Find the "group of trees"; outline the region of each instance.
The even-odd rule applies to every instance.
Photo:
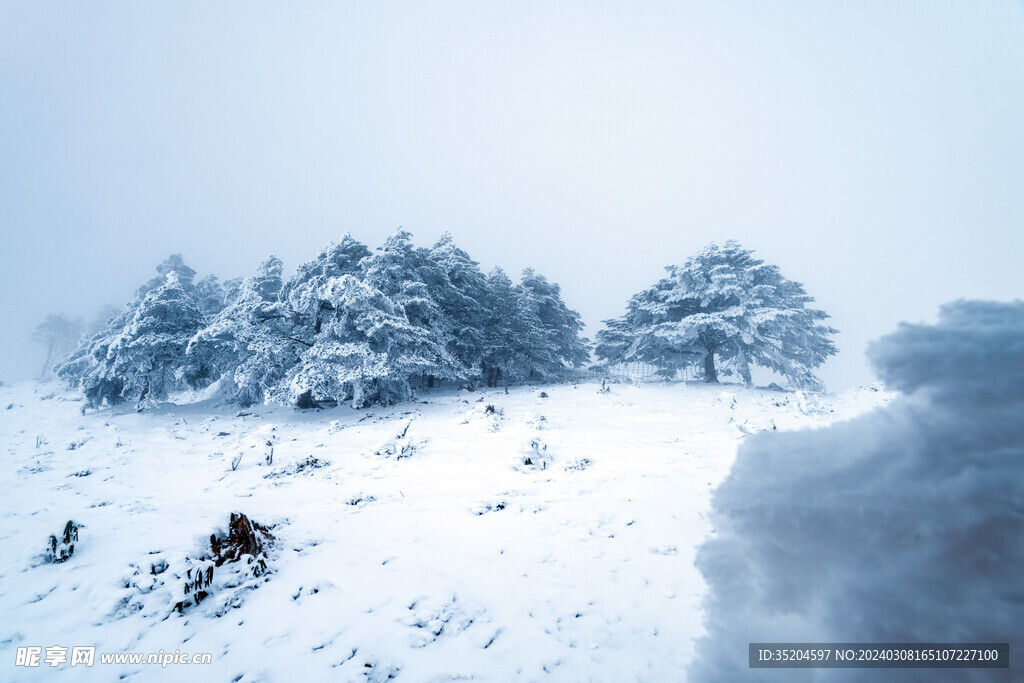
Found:
[[[531,379],[550,379],[565,375],[589,360],[588,341],[579,337],[583,326],[579,315],[563,303],[558,286],[528,268],[517,285],[498,268],[488,275],[446,234],[429,249],[413,246],[410,233],[399,230],[374,252],[348,235],[328,246],[285,281],[282,262],[272,255],[249,278],[221,283],[213,275],[199,280],[178,254],[158,266],[158,275],[138,289],[134,301],[110,319],[105,328],[86,338],[55,370],[59,377],[82,388],[90,407],[132,400],[141,404],[164,399],[170,390],[205,387],[219,380],[230,398],[244,405],[273,400],[313,406],[317,401],[351,401],[355,408],[376,402],[391,403],[409,396],[414,384],[450,380],[469,383],[485,380],[489,386]]]
[[[689,366],[700,367],[707,382],[717,382],[719,372],[738,375],[748,387],[752,382],[751,366],[757,365],[775,372],[799,387],[821,390],[822,384],[812,372],[837,350],[829,337],[837,332],[822,322],[830,317],[825,312],[807,307],[813,300],[799,283],[784,278],[777,267],[763,262],[732,240],[720,247],[712,243],[680,266],[668,266],[666,276],[651,287],[631,297],[625,316],[605,322],[606,328],[597,333],[596,355],[607,364],[642,362],[655,366],[668,379]]]
[[[250,278],[222,282],[212,275],[197,281],[195,272],[176,254],[157,267],[157,275],[137,290],[134,301],[90,333],[54,371],[59,377],[82,388],[90,407],[130,400],[143,404],[164,399],[171,390],[206,387],[219,380],[230,399],[245,405],[271,400],[308,406],[324,401],[351,401],[354,407],[394,402],[410,396],[415,384],[430,386],[443,380],[499,386],[513,381],[558,379],[590,362],[590,350],[579,315],[563,303],[558,286],[528,268],[517,285],[499,268],[487,275],[446,233],[430,248],[414,247],[409,233],[400,229],[374,252],[348,235],[327,247],[285,280],[282,261],[271,255]],[[752,366],[767,368],[802,388],[821,389],[813,371],[836,351],[826,313],[806,306],[813,301],[801,284],[790,280],[732,240],[720,247],[712,243],[680,266],[667,267],[667,276],[630,299],[625,316],[607,322],[597,336],[596,355],[603,365],[640,362],[652,365],[667,379],[688,368],[702,372],[706,381],[717,382],[720,374],[737,375],[749,386]],[[46,367],[73,347],[84,327],[81,321],[51,315],[36,330],[35,339],[48,345]]]

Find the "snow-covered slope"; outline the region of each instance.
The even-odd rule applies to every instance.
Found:
[[[4,471],[0,499],[0,680],[50,680],[56,670],[76,680],[220,680],[224,681],[437,680],[672,680],[680,678],[701,632],[704,583],[693,564],[695,549],[712,530],[706,519],[710,494],[729,471],[738,443],[750,432],[821,425],[856,415],[891,398],[874,387],[826,397],[700,385],[611,385],[609,394],[593,384],[471,392],[439,391],[388,409],[301,411],[266,406],[244,411],[208,403],[164,406],[142,413],[118,409],[80,414],[81,400],[43,385],[24,383],[0,389],[0,433]],[[225,528],[233,511],[270,527],[269,574],[256,578],[218,567],[210,598],[177,614],[187,560],[209,550],[209,535]],[[103,664],[15,667],[17,647],[95,645],[98,653],[163,652],[212,653],[210,665]],[[46,563],[44,545],[70,518],[81,525],[80,540],[68,562]]]

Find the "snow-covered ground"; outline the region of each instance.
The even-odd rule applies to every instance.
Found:
[[[701,634],[704,582],[693,563],[696,548],[713,530],[706,519],[711,493],[729,471],[739,442],[749,433],[819,426],[857,415],[892,398],[875,387],[819,396],[695,384],[611,385],[607,394],[594,384],[433,393],[391,408],[306,410],[264,406],[245,410],[207,402],[165,406],[142,413],[126,409],[80,412],[82,400],[51,385],[22,383],[0,388],[0,433],[4,471],[0,497],[0,680],[51,680],[55,671],[75,680],[319,681],[324,680],[679,680],[693,655],[693,639]],[[233,511],[272,528],[268,575],[248,580],[219,567],[210,598],[180,614],[171,609],[181,599],[186,557],[199,558]],[[192,669],[184,665],[114,664],[15,667],[19,646],[96,646],[98,653],[211,652],[213,663]],[[70,518],[82,526],[74,556],[60,565],[45,562],[44,545]],[[272,465],[265,464],[267,438],[276,439]]]

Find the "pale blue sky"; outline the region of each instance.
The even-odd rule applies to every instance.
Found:
[[[270,252],[292,267],[347,230],[374,247],[399,224],[428,244],[444,229],[485,266],[534,267],[562,285],[567,302],[582,313],[592,335],[602,319],[621,314],[627,298],[708,242],[736,238],[804,284],[842,331],[839,354],[822,372],[831,389],[872,380],[863,358],[863,345],[903,320],[933,319],[938,304],[958,297],[1020,298],[1024,284],[1024,3],[1010,0],[947,2],[294,2],[0,2],[0,280],[6,311],[0,331],[0,380],[22,378],[37,369],[26,342],[33,325],[51,310],[90,316],[102,302],[123,303],[166,254],[180,251],[197,270],[225,277],[248,274]]]

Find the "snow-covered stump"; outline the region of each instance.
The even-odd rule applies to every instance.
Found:
[[[186,594],[189,593],[189,581],[200,600],[208,595],[198,596],[199,592],[210,594],[216,592],[221,594],[214,609],[217,614],[240,604],[241,600],[237,590],[248,585],[254,587],[253,581],[264,576],[269,570],[267,551],[274,538],[267,527],[250,521],[246,515],[241,513],[231,513],[227,533],[220,532],[210,535],[210,553],[204,553],[200,560],[186,559],[189,569],[186,574]],[[198,599],[193,604],[200,604]]]
[[[123,580],[124,591],[109,614],[114,618],[123,618],[138,613],[155,618],[165,618],[168,611],[183,614],[203,605],[203,614],[218,616],[242,603],[243,592],[259,585],[270,570],[268,552],[275,540],[267,527],[250,521],[245,514],[232,513],[227,532],[219,531],[210,536],[209,544],[193,553],[164,556],[146,563],[130,565],[132,571]],[[207,609],[205,604],[208,600],[215,604]]]
[[[218,567],[227,562],[239,561],[245,555],[261,558],[264,554],[264,549],[268,542],[273,538],[266,527],[251,522],[245,514],[239,513],[231,513],[229,525],[227,534],[212,534],[210,538],[210,545],[214,562]]]
[[[525,425],[537,431],[541,431],[547,428],[547,418],[545,415],[537,413],[527,413],[523,419]]]
[[[273,465],[274,451],[279,439],[275,425],[263,425],[251,433],[243,442],[242,448],[237,451],[232,461],[232,470],[236,470],[247,455],[256,460],[258,464],[269,466]]]
[[[398,460],[411,457],[416,453],[417,449],[426,442],[423,440],[418,440],[409,435],[409,430],[413,421],[409,420],[401,431],[394,437],[386,441],[374,450],[374,454],[380,456],[388,458],[393,457]]]
[[[520,455],[517,467],[520,471],[539,470],[546,470],[550,465],[552,460],[548,450],[548,445],[542,440],[538,438],[531,438],[523,444],[520,450]]]
[[[60,539],[55,535],[50,535],[47,543],[46,554],[47,561],[51,563],[61,563],[67,560],[74,554],[75,548],[75,544],[78,542],[80,525],[70,519],[66,524]]]
[[[505,412],[503,407],[492,404],[485,404],[481,398],[465,415],[462,424],[483,424],[488,432],[496,432],[500,430],[504,421]]]

